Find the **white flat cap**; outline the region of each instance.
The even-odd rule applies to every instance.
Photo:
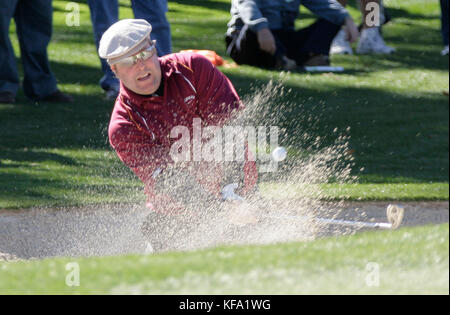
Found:
[[[99,55],[101,58],[106,59],[110,65],[115,64],[123,58],[130,57],[140,52],[148,42],[152,28],[151,24],[142,19],[125,19],[113,24],[103,35],[99,47]]]

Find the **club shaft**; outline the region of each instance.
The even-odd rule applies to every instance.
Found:
[[[347,226],[351,226],[361,228],[365,228],[384,229],[392,229],[392,224],[388,223],[381,223],[361,222],[356,221],[336,220],[330,219],[316,218],[315,220],[321,223],[331,224],[338,225]]]
[[[265,218],[273,219],[288,220],[298,220],[305,221],[310,220],[325,224],[337,225],[354,227],[359,228],[364,228],[383,229],[388,230],[392,229],[392,224],[388,223],[375,223],[365,222],[351,221],[343,220],[329,219],[309,217],[295,216],[284,216],[266,215]]]

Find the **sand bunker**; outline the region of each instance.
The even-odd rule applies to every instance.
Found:
[[[18,211],[0,211],[0,261],[11,261],[17,259],[38,259],[62,256],[66,257],[120,255],[146,252],[148,245],[141,232],[140,226],[149,212],[141,206],[117,205],[109,205],[101,207],[54,209],[34,209]],[[212,220],[202,225],[195,226],[193,235],[181,240],[174,248],[180,250],[191,250],[225,244],[247,243],[252,244],[314,239],[323,236],[355,233],[356,229],[328,226],[316,227],[304,222],[300,224],[290,222],[276,221],[264,226],[252,226],[241,229],[238,238],[233,234],[228,233],[225,226]],[[403,226],[410,226],[445,223],[449,221],[449,202],[415,202],[413,203],[403,203],[406,211]],[[348,220],[362,220],[370,222],[386,222],[385,217],[387,202],[378,202],[364,203],[346,203],[336,218]],[[295,207],[295,200],[277,202],[281,210],[285,202],[290,208]]]

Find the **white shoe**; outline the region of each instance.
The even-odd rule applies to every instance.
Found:
[[[441,55],[444,56],[450,55],[449,54],[449,45],[447,45],[444,49],[443,51],[442,49]]]
[[[361,33],[361,37],[357,49],[357,54],[390,54],[395,53],[396,49],[392,47],[386,45],[380,33],[378,28],[370,28],[364,29]]]
[[[336,36],[333,41],[330,50],[330,55],[340,55],[344,54],[353,55],[353,50],[351,46],[349,41],[347,39],[347,34],[346,32],[343,28]]]

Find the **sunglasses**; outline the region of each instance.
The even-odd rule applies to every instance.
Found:
[[[156,50],[156,40],[154,40],[150,42],[150,46],[144,49],[144,50],[133,56],[124,58],[120,60],[120,61],[116,63],[125,66],[131,66],[129,67],[136,65],[139,61],[143,61],[147,60],[152,57],[155,54]]]

